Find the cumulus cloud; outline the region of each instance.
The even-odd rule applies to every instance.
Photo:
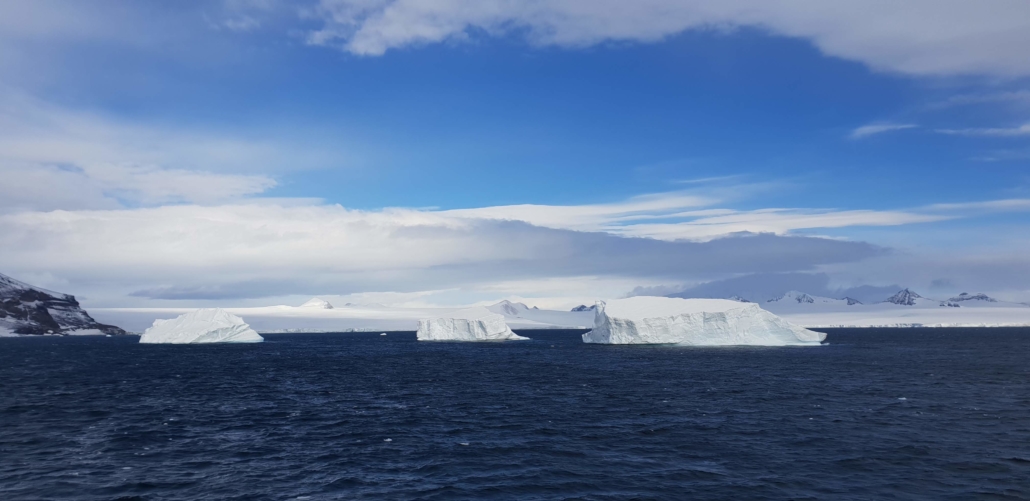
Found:
[[[883,133],[915,128],[919,126],[912,124],[885,124],[871,124],[855,128],[849,135],[852,139],[859,139]]]
[[[779,35],[807,39],[827,55],[860,61],[876,69],[919,75],[983,74],[1006,76],[1030,75],[1030,63],[1022,48],[1030,45],[1030,4],[1019,0],[989,0],[973,3],[960,0],[912,0],[903,5],[885,0],[830,2],[815,0],[778,0],[759,2],[736,0],[642,0],[631,2],[616,0],[535,0],[517,2],[494,0],[321,0],[316,11],[325,25],[309,34],[308,43],[338,46],[357,55],[380,55],[391,49],[463,39],[482,33],[492,37],[516,34],[539,46],[581,47],[611,41],[653,42],[688,30],[724,30],[750,26]]]

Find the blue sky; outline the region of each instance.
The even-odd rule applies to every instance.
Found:
[[[636,287],[686,288],[697,283],[765,272],[827,273],[834,286],[955,284],[1022,300],[1030,299],[1030,259],[1020,257],[1030,240],[1030,65],[1020,49],[1030,43],[1030,13],[1025,3],[996,0],[978,6],[916,1],[900,12],[890,2],[729,2],[646,0],[632,6],[614,1],[495,2],[376,0],[239,0],[161,3],[48,1],[7,3],[0,12],[0,170],[0,228],[15,236],[0,246],[7,274],[92,298],[100,305],[228,302],[262,304],[314,295],[380,294],[403,301],[470,302],[510,296],[555,305],[625,294]],[[709,271],[681,267],[706,245],[732,244],[760,253],[741,233],[781,238],[799,247],[760,267],[710,262]],[[233,252],[222,238],[237,231],[240,242],[269,242],[259,232],[268,227],[314,254],[255,246]],[[478,250],[517,238],[540,244],[521,255]],[[199,221],[245,219],[242,212],[268,223],[205,230]],[[424,229],[439,246],[394,238],[400,229]],[[81,227],[118,238],[117,250],[92,241]],[[662,260],[654,266],[615,268],[613,260]],[[571,265],[591,249],[606,249],[588,266]],[[542,264],[553,245],[570,261]],[[70,247],[88,243],[97,249],[69,259]],[[383,263],[369,257],[385,247],[397,254]],[[682,246],[660,251],[640,239]],[[341,226],[317,226],[337,217]]]

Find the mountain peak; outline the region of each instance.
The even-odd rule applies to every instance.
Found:
[[[957,303],[964,301],[976,301],[993,302],[997,302],[997,300],[988,296],[982,293],[971,294],[964,292],[957,296],[949,299],[948,301]]]
[[[334,306],[327,301],[323,300],[319,298],[315,297],[307,301],[299,306],[302,308],[325,309],[334,309]]]
[[[905,288],[892,296],[887,298],[885,302],[901,305],[910,306],[915,305],[918,299],[923,299],[923,297],[907,288]]]
[[[507,300],[503,300],[495,304],[487,307],[487,309],[495,313],[512,316],[518,316],[523,312],[528,311],[530,308],[522,302],[514,302]]]
[[[810,303],[815,303],[815,299],[811,296],[809,294],[794,290],[785,293],[777,299],[770,300],[769,302],[777,302],[781,301],[788,302],[796,302],[800,304]]]

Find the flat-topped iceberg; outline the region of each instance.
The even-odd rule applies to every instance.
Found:
[[[763,346],[818,345],[827,335],[793,325],[754,304],[720,299],[686,299],[639,296],[630,298],[597,303],[593,329],[582,336],[585,343],[613,344],[670,344],[704,346],[723,346],[742,345]]]
[[[263,338],[255,331],[241,318],[218,308],[211,309],[199,309],[182,315],[174,319],[155,320],[152,326],[143,333],[140,339],[140,343],[153,344],[186,344],[209,343],[251,343],[262,342]]]
[[[494,313],[483,307],[477,307],[451,312],[448,317],[423,319],[418,321],[417,339],[421,341],[488,341],[525,340],[529,338],[516,335],[507,325],[503,315]]]

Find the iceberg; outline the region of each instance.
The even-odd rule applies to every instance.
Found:
[[[144,331],[140,339],[141,344],[186,344],[209,343],[253,343],[265,340],[241,318],[218,308],[211,309],[199,309],[168,320],[155,320],[152,326]]]
[[[527,340],[528,338],[516,335],[507,325],[504,316],[493,312],[483,307],[477,307],[452,312],[448,317],[438,318],[420,319],[418,323],[417,336],[418,341],[486,341]]]
[[[721,299],[690,299],[638,296],[629,298],[597,303],[593,329],[582,336],[585,343],[609,344],[669,344],[703,346],[726,346],[739,345],[762,346],[817,345],[826,338],[826,334],[798,327],[754,304]]]

